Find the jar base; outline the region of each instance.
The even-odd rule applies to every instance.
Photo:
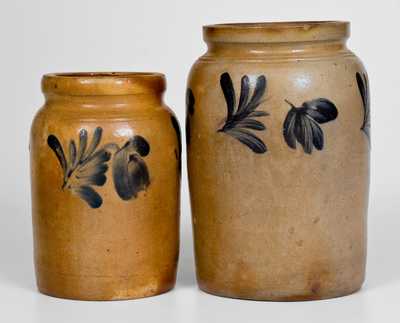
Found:
[[[342,297],[348,296],[357,292],[363,287],[361,285],[352,288],[332,290],[333,291],[327,291],[323,293],[308,293],[300,294],[292,293],[287,293],[279,295],[272,293],[265,292],[257,294],[252,294],[244,292],[240,292],[226,291],[214,289],[199,283],[199,288],[204,292],[216,296],[228,298],[259,301],[284,302],[293,302],[310,301],[314,301],[337,298]]]
[[[145,294],[134,293],[130,295],[123,296],[107,297],[93,297],[85,295],[78,294],[70,295],[61,293],[53,292],[46,290],[42,289],[38,286],[38,291],[42,294],[48,296],[63,299],[82,301],[115,301],[132,300],[150,297],[157,296],[166,293],[170,291],[175,287],[175,283],[170,286]],[[118,292],[115,293],[118,295]]]
[[[89,301],[106,301],[127,300],[143,298],[154,296],[168,292],[174,288],[176,281],[176,275],[165,277],[155,280],[144,282],[139,279],[133,279],[117,277],[101,277],[73,276],[69,277],[65,275],[52,273],[45,278],[38,276],[37,285],[39,292],[45,295],[65,299]]]

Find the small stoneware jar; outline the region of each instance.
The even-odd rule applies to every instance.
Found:
[[[366,224],[369,184],[370,122],[368,78],[362,63],[345,45],[349,34],[349,22],[327,22],[307,22],[228,24],[205,26],[203,30],[208,50],[194,65],[189,76],[187,94],[187,124],[188,166],[198,282],[202,290],[214,294],[238,298],[285,301],[322,299],[350,294],[360,288],[364,279],[366,256]]]
[[[38,288],[42,293],[58,297],[87,300],[112,300],[138,298],[159,294],[172,289],[175,283],[179,243],[180,161],[181,154],[179,125],[173,113],[163,102],[162,97],[165,87],[165,79],[162,74],[152,73],[72,73],[68,74],[48,74],[43,77],[42,86],[46,101],[33,121],[30,144],[33,228],[34,232],[34,255]]]

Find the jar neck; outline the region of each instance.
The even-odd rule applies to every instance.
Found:
[[[203,37],[208,46],[208,51],[206,56],[216,56],[238,58],[242,57],[246,59],[254,57],[291,57],[295,58],[313,56],[335,55],[341,52],[348,52],[346,45],[346,41],[350,35],[350,26],[348,22],[338,21],[295,21],[293,22],[240,23],[209,25],[203,27]]]
[[[122,107],[128,105],[132,108],[132,105],[142,106],[148,104],[158,104],[162,102],[162,96],[166,87],[166,83],[164,75],[159,73],[143,72],[80,72],[76,73],[56,73],[44,75],[42,79],[42,90],[45,96],[47,103],[60,102],[67,106],[77,106],[84,107],[105,106]]]
[[[146,93],[127,95],[70,95],[64,94],[46,93],[45,96],[46,105],[51,106],[57,106],[61,105],[65,107],[73,109],[75,108],[80,109],[85,108],[89,109],[102,108],[114,109],[118,110],[125,109],[141,109],[149,107],[159,106],[163,104],[163,92],[155,92],[153,93]]]
[[[340,40],[306,41],[304,42],[288,42],[258,43],[222,42],[207,42],[208,50],[204,57],[213,57],[238,58],[243,57],[247,58],[270,57],[301,57],[334,55],[349,52],[346,43],[346,39],[342,39]]]

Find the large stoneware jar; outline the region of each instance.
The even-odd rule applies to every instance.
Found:
[[[178,255],[180,176],[180,137],[179,126],[173,114],[161,99],[166,86],[164,75],[155,73],[74,73],[70,74],[51,74],[43,76],[42,87],[46,100],[44,105],[37,114],[32,125],[30,146],[32,190],[32,209],[34,236],[34,255],[38,288],[42,293],[65,298],[89,300],[110,300],[146,297],[167,291],[174,287]]]
[[[258,300],[307,300],[328,298],[349,294],[359,289],[364,281],[366,254],[366,223],[369,183],[370,125],[368,77],[362,63],[345,45],[349,35],[349,22],[317,22],[263,23],[213,25],[204,27],[204,38],[209,49],[194,65],[189,76],[187,94],[187,129],[188,161],[198,283],[203,291],[219,295]]]

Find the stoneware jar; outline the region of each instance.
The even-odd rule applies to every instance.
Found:
[[[359,289],[364,279],[366,256],[366,220],[368,203],[370,136],[368,79],[362,63],[345,45],[349,35],[349,23],[345,22],[310,22],[230,24],[205,26],[203,32],[209,50],[193,65],[188,82],[187,97],[187,127],[188,162],[198,284],[202,290],[216,295],[259,300],[312,300],[347,295]]]
[[[165,89],[165,79],[162,74],[152,73],[72,73],[68,74],[51,74],[43,76],[42,87],[46,100],[44,105],[37,114],[32,125],[30,146],[31,162],[32,208],[34,236],[34,255],[38,288],[42,293],[65,298],[88,300],[109,300],[139,298],[166,292],[174,287],[178,254],[180,182],[180,157],[181,153],[179,124],[170,109],[163,103],[162,96]]]

